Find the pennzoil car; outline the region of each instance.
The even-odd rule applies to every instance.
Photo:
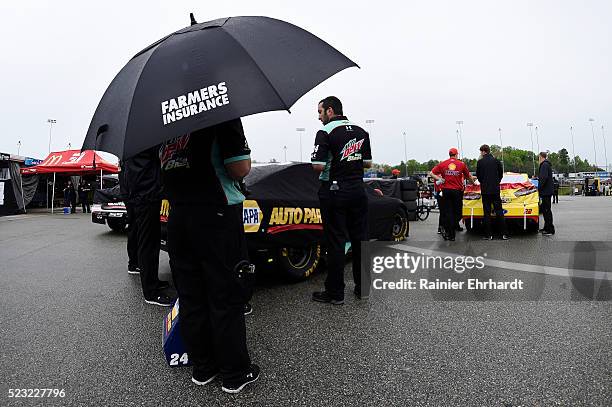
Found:
[[[530,180],[526,174],[510,173],[506,173],[500,183],[500,194],[506,222],[517,222],[522,225],[524,230],[537,231],[539,223],[539,196],[537,186]],[[483,217],[484,213],[482,204],[480,184],[477,181],[475,184],[466,186],[463,198],[463,218],[467,229],[469,230],[480,226],[483,221]],[[496,215],[492,212],[493,219]]]
[[[325,249],[323,242],[323,226],[318,198],[319,180],[310,163],[254,166],[245,181],[248,192],[247,197],[243,204],[243,219],[246,238],[252,262],[275,263],[290,279],[297,280],[305,279],[315,271],[320,262]],[[366,186],[369,206],[368,219],[368,228],[369,238],[375,240],[404,240],[408,234],[409,230],[405,204],[401,200],[383,196],[370,187]],[[172,215],[166,206],[162,212],[162,248],[165,249],[166,232],[165,228],[168,216]]]

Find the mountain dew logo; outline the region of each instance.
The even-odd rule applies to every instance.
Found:
[[[347,161],[360,160],[362,157],[360,151],[364,141],[363,139],[358,141],[354,138],[345,145],[341,151],[341,161],[346,159]]]

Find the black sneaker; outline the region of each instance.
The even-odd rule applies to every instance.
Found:
[[[493,236],[484,236],[483,235],[482,240],[493,240]]]
[[[211,383],[219,374],[219,370],[212,371],[204,369],[200,369],[193,367],[192,382],[199,386],[202,386]]]
[[[508,240],[510,239],[509,236],[504,234],[504,235],[501,236],[501,239],[504,240]]]
[[[253,308],[251,304],[250,303],[246,303],[244,306],[244,314],[245,316],[251,314],[253,312]]]
[[[162,294],[160,294],[155,297],[148,299],[145,298],[145,302],[148,304],[156,305],[164,307],[171,307],[174,303],[174,299],[171,298],[166,295]]]
[[[440,227],[438,227],[437,234],[443,234],[442,228]]]
[[[457,226],[455,230],[461,232],[463,232],[464,228],[463,230],[463,227],[459,226]]]
[[[128,274],[140,274],[140,268],[136,266],[132,265],[128,265]]]
[[[555,234],[555,232],[547,231],[543,231],[542,234],[544,236],[551,236]]]
[[[321,291],[323,292],[314,292],[312,295],[312,300],[314,301],[326,303],[330,303],[334,305],[343,305],[344,303],[344,299],[340,299],[334,298],[326,291]]]
[[[160,280],[157,286],[158,288],[159,289],[163,289],[171,287],[168,281],[164,281]]]
[[[222,389],[225,393],[236,394],[243,390],[244,387],[249,384],[256,381],[259,377],[260,373],[260,370],[258,366],[252,363],[249,369],[243,376],[236,380],[229,382],[223,380]]]

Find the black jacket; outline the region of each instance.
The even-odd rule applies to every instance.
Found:
[[[491,154],[485,154],[477,163],[476,174],[481,186],[481,194],[500,194],[500,182],[503,177],[503,168],[500,161]]]
[[[552,196],[554,191],[552,166],[548,160],[544,160],[539,166],[538,185],[538,191],[540,196]]]
[[[122,196],[127,203],[138,205],[156,202],[161,199],[161,166],[159,156],[159,145],[138,154],[122,162],[120,175],[120,185]]]

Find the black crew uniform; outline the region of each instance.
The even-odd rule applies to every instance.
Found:
[[[553,177],[552,166],[548,160],[544,160],[539,164],[538,186],[538,190],[541,201],[541,210],[544,220],[544,224],[543,231],[554,234],[555,232],[555,228],[553,224],[553,218],[551,206],[551,199],[554,192]]]
[[[83,213],[90,213],[91,211],[89,197],[91,191],[91,187],[89,183],[85,182],[80,184],[79,183],[78,191],[79,199],[81,203],[82,207]]]
[[[554,178],[553,183],[553,194],[552,203],[558,203],[559,201],[559,191],[560,185],[558,180]]]
[[[159,147],[155,146],[124,161],[121,172],[127,191],[127,197],[126,201],[130,226],[128,237],[128,252],[133,249],[133,241],[135,233],[137,242],[137,257],[143,293],[146,300],[155,300],[161,293],[161,283],[158,276],[161,232],[160,218],[161,196],[161,180],[159,154]]]
[[[371,162],[372,158],[369,134],[343,116],[337,116],[316,133],[315,146],[311,158],[313,164],[326,165],[320,176],[321,183],[319,195],[324,232],[328,247],[328,272],[325,284],[325,291],[335,300],[344,300],[344,287],[345,242],[350,241],[352,249],[352,269],[356,293],[361,293],[361,242],[367,240],[368,199],[364,188],[363,175],[364,162]]]
[[[507,234],[506,224],[505,223],[504,212],[500,195],[500,183],[503,177],[503,166],[499,160],[489,153],[484,155],[477,163],[476,175],[480,183],[485,228],[485,232],[487,237],[493,236],[491,225],[491,211],[492,207],[495,214],[499,229],[498,229],[503,236]]]
[[[128,271],[135,271],[139,268],[138,259],[138,239],[136,219],[133,207],[133,205],[129,203],[129,199],[128,183],[126,177],[126,171],[123,170],[125,164],[124,164],[123,160],[120,164],[119,181],[121,199],[125,205],[127,214],[126,215],[126,221],[128,226],[127,233],[127,237]]]
[[[220,372],[224,381],[236,380],[247,372],[250,366],[250,358],[247,350],[244,305],[250,298],[250,289],[239,276],[249,266],[248,255],[244,233],[242,203],[244,199],[239,183],[231,178],[225,168],[225,164],[250,159],[250,150],[245,138],[241,121],[237,119],[191,133],[166,142],[160,150],[165,195],[170,204],[167,241],[171,267],[180,302],[181,334],[190,358],[196,370],[213,373]]]

